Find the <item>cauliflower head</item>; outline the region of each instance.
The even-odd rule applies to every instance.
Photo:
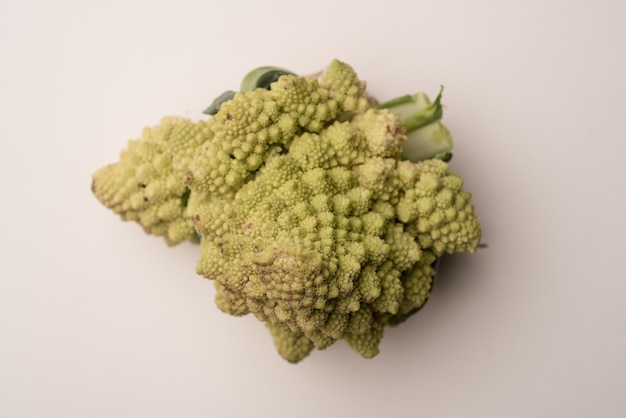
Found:
[[[480,227],[461,178],[451,172],[443,157],[449,158],[450,136],[442,142],[440,122],[440,104],[412,96],[390,105],[376,105],[366,94],[364,84],[349,65],[335,60],[320,77],[304,77],[283,72],[266,88],[257,88],[229,95],[208,121],[193,122],[178,118],[165,118],[157,127],[145,129],[141,140],[131,141],[118,162],[94,173],[93,190],[97,198],[125,219],[138,221],[148,233],[164,236],[169,245],[199,237],[201,253],[196,272],[215,282],[217,307],[234,316],[252,314],[267,325],[280,355],[290,362],[299,362],[315,348],[323,349],[342,339],[365,358],[376,356],[386,326],[398,324],[423,306],[430,294],[437,259],[445,253],[474,252],[480,240]],[[437,154],[416,162],[406,158],[405,144],[427,138],[430,131],[437,131]],[[393,112],[399,102],[403,112]],[[424,147],[410,144],[423,153]]]

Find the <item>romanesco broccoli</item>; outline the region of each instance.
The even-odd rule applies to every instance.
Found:
[[[251,313],[267,325],[280,355],[292,363],[302,360],[313,348],[324,349],[341,338],[365,358],[376,356],[385,326],[399,324],[426,303],[435,273],[434,264],[445,253],[475,251],[480,239],[480,227],[461,178],[449,171],[452,143],[449,132],[441,123],[441,92],[432,104],[422,92],[377,105],[366,93],[364,84],[349,65],[336,60],[318,77],[300,76],[268,66],[251,72],[242,83],[241,92],[226,91],[204,112],[214,116],[194,123],[183,118],[164,118],[158,126],[146,128],[140,140],[131,141],[117,162],[94,173],[92,189],[99,200],[127,220],[136,220],[149,233],[165,237],[168,244],[200,239],[201,255],[196,272],[215,282],[217,306],[224,312],[237,316]]]

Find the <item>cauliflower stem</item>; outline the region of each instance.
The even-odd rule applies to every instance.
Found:
[[[139,139],[129,141],[118,162],[101,168],[93,176],[92,191],[98,199],[123,219],[138,222],[147,233],[163,237],[169,246],[188,240],[199,241],[201,254],[195,271],[215,283],[217,308],[233,316],[252,314],[267,326],[280,355],[290,362],[299,362],[314,349],[323,349],[342,339],[366,359],[376,356],[386,326],[399,324],[423,306],[430,294],[437,260],[444,254],[475,251],[480,241],[480,227],[462,179],[448,169],[453,140],[442,122],[441,90],[432,103],[423,92],[375,105],[366,92],[366,84],[348,64],[335,60],[320,75],[300,76],[276,67],[257,68],[244,77],[239,92],[228,91],[218,97],[204,112],[210,116],[196,122],[180,117],[167,117],[154,127],[145,128]]]

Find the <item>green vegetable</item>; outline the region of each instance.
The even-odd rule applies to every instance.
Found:
[[[407,135],[407,139],[401,156],[413,161],[418,161],[431,158],[437,158],[446,161],[451,160],[453,144],[451,136],[448,130],[440,121],[443,115],[443,109],[441,102],[443,90],[443,85],[433,104],[425,93],[419,93],[412,95],[406,95],[381,104],[375,107],[389,109],[401,119]]]
[[[245,92],[252,91],[258,88],[266,89],[270,89],[271,84],[277,81],[283,75],[293,74],[288,71],[277,67],[271,67],[267,66],[257,68],[248,73],[241,82],[240,89],[241,92]],[[236,92],[231,90],[227,90],[215,99],[212,103],[203,113],[210,115],[213,115],[217,113],[223,103],[233,99]]]
[[[374,105],[365,93],[365,85],[349,65],[335,60],[319,78],[298,76],[270,66],[250,72],[242,84],[242,92],[222,96],[212,106],[214,117],[196,122],[180,118],[165,118],[154,128],[146,128],[141,138],[130,142],[117,162],[94,173],[92,190],[99,200],[127,220],[135,220],[149,233],[164,237],[169,245],[200,238],[201,255],[196,272],[215,282],[217,307],[234,316],[252,314],[267,325],[280,354],[291,363],[301,361],[313,348],[324,349],[341,338],[366,359],[375,356],[386,325],[397,325],[424,305],[430,293],[436,259],[445,253],[474,252],[480,242],[480,228],[461,178],[450,172],[446,161],[453,146],[449,132],[442,124],[441,91],[432,104],[423,92]]]
[[[257,68],[248,73],[243,79],[240,85],[240,91],[245,92],[252,91],[258,88],[269,89],[272,83],[277,82],[280,76],[294,74],[287,70],[276,67],[268,66]]]

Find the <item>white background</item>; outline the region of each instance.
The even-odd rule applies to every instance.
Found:
[[[0,10],[0,417],[389,417],[626,417],[626,283],[623,263],[626,246],[626,105],[626,1],[591,1],[291,1],[1,1]],[[452,168],[466,179],[489,246],[476,254],[445,258],[431,300],[421,313],[399,327],[387,331],[378,358],[365,361],[341,342],[292,366],[279,357],[265,328],[252,317],[232,318],[214,307],[212,283],[194,274],[198,249],[191,244],[171,248],[103,208],[90,193],[91,172],[117,159],[120,148],[166,114],[196,117],[222,91],[234,87],[250,68],[271,63],[305,74],[322,68],[335,57],[350,63],[381,100],[422,89],[433,96],[444,83],[445,121],[455,136],[456,150]]]

